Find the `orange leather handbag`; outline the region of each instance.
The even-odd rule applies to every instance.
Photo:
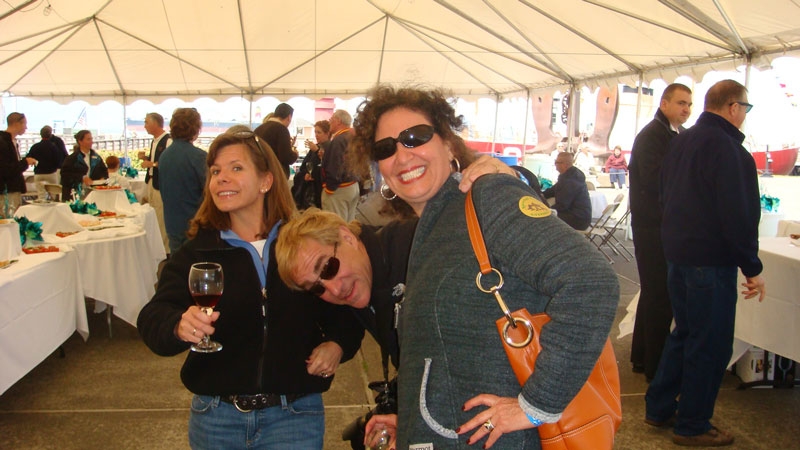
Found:
[[[619,372],[611,342],[607,339],[601,354],[586,383],[566,408],[558,422],[541,424],[538,428],[543,450],[613,450],[614,436],[622,421]],[[479,289],[494,296],[505,316],[495,322],[510,363],[519,382],[522,386],[534,371],[536,359],[541,349],[539,338],[541,329],[551,319],[546,313],[532,314],[524,308],[510,313],[499,292],[503,284],[502,274],[491,265],[472,199],[472,191],[468,191],[466,202],[466,215],[469,234],[480,268],[476,281]],[[500,278],[498,284],[488,289],[483,286],[481,277],[493,272]]]

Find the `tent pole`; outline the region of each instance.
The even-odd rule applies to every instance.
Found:
[[[524,157],[526,149],[527,143],[527,133],[528,129],[527,127],[529,114],[533,113],[530,106],[531,94],[530,89],[527,89],[526,105],[525,110],[526,111],[524,123],[523,134],[523,140],[521,160],[524,162]]]
[[[567,145],[567,151],[575,154],[575,149],[579,148],[580,141],[577,146],[573,147],[573,142],[574,144],[577,129],[575,109],[580,107],[579,101],[580,99],[577,90],[577,84],[571,83],[569,91],[569,101],[567,115],[568,115],[567,122],[567,134],[568,138]]]
[[[495,100],[495,105],[494,128],[492,137],[491,154],[495,154],[495,148],[496,138],[498,127],[498,119],[499,111],[500,95],[496,93]]]
[[[253,129],[253,97],[252,93],[251,93],[248,98],[249,104],[249,128]]]
[[[124,144],[124,157],[128,159],[128,149],[129,145],[127,133],[127,98],[125,94],[123,94],[122,104],[123,108],[123,131],[122,135]]]
[[[638,134],[640,130],[639,126],[640,122],[640,117],[642,104],[643,84],[643,72],[639,72],[639,76],[637,94],[637,98],[635,120],[634,137]]]

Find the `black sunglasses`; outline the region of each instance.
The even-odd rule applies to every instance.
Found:
[[[754,105],[744,102],[736,101],[738,102],[733,102],[729,105],[738,104],[742,106],[745,107],[745,112],[748,113],[751,111]]]
[[[336,257],[336,253],[338,246],[338,241],[334,246],[333,256],[329,258],[322,268],[318,278],[308,290],[312,295],[320,296],[324,294],[326,289],[320,280],[331,280],[336,276],[340,267],[340,260]]]
[[[431,140],[435,132],[434,127],[427,124],[420,124],[409,128],[400,132],[397,138],[388,137],[375,142],[372,149],[372,158],[376,161],[380,161],[393,156],[396,152],[398,142],[407,148],[414,148],[423,145]]]

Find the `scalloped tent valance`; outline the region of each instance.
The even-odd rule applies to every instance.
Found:
[[[258,0],[14,0],[0,4],[0,93],[65,102],[78,99],[96,103],[113,98],[124,103],[140,99],[148,100],[241,97],[254,100],[267,96],[287,99],[294,96],[347,98],[362,95],[377,82],[444,86],[460,97],[505,97],[525,94],[529,90],[553,90],[568,86],[595,86],[688,75],[699,79],[710,70],[729,70],[748,62],[763,68],[774,58],[800,50],[800,8],[794,0],[568,0],[296,0],[288,3]]]

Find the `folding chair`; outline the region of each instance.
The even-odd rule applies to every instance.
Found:
[[[619,205],[619,203],[609,203],[604,209],[600,217],[588,229],[581,231],[591,243],[593,243],[612,265],[614,263],[613,259],[601,248],[607,233],[605,226],[609,223],[612,215]]]
[[[635,257],[631,253],[615,235],[616,231],[623,229],[621,225],[626,224],[630,213],[629,207],[620,204],[611,216],[608,222],[603,227],[607,233],[600,245],[607,245],[615,254],[623,256],[627,261],[631,261]],[[617,213],[622,211],[621,215]]]

